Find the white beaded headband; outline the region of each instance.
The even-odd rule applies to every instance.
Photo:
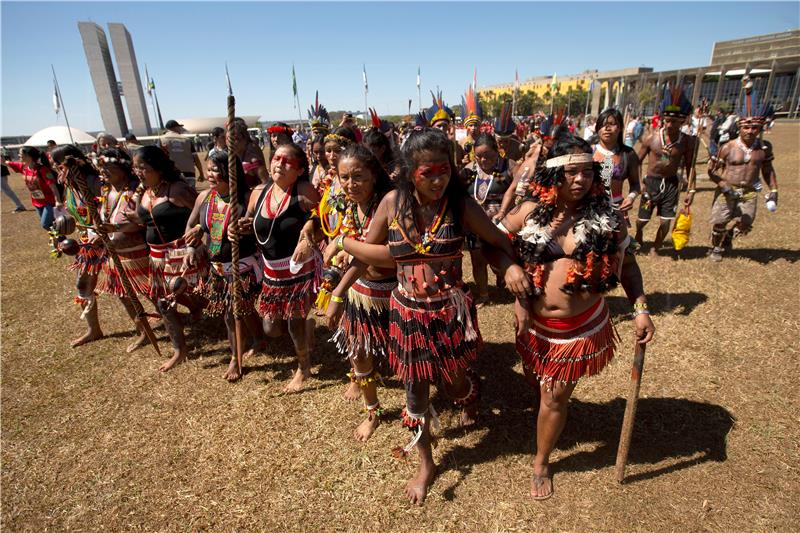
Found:
[[[565,166],[571,164],[593,162],[593,158],[592,154],[584,153],[578,154],[568,154],[553,158],[547,160],[545,164],[546,168],[551,168]]]

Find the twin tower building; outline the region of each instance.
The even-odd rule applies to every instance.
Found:
[[[105,131],[117,137],[122,137],[129,133],[139,136],[151,135],[152,131],[140,75],[131,37],[125,26],[120,23],[108,23],[108,28],[113,48],[120,79],[118,83],[111,57],[108,41],[102,27],[92,22],[79,22],[78,24]],[[122,103],[124,96],[127,118]]]

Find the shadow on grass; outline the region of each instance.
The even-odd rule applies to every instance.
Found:
[[[699,305],[707,301],[709,297],[705,294],[700,292],[691,291],[683,293],[666,293],[656,292],[647,294],[647,299],[650,312],[654,315],[667,314],[675,314],[683,316],[688,316]],[[629,318],[632,311],[631,305],[625,296],[607,296],[606,299],[609,305],[612,317],[619,317],[627,314]]]
[[[482,377],[484,399],[477,428],[487,428],[486,435],[472,447],[455,446],[440,459],[443,469],[456,470],[459,475],[457,480],[442,492],[446,499],[454,499],[456,487],[471,473],[473,465],[492,462],[503,456],[529,454],[532,463],[535,446],[536,411],[534,407],[535,393],[523,375],[512,369],[518,360],[512,344],[488,344],[475,368]],[[726,439],[735,421],[731,413],[721,406],[677,398],[641,398],[639,402],[627,464],[656,464],[669,460],[672,464],[626,477],[627,483],[653,478],[709,461],[723,461],[727,460]],[[554,472],[594,470],[614,465],[625,406],[624,398],[617,398],[601,404],[572,399],[567,424],[556,446],[559,450],[567,450],[583,443],[595,444],[594,449],[570,454],[553,463]],[[463,429],[447,429],[442,436],[460,434]],[[442,398],[435,400],[439,406],[444,402]]]
[[[800,250],[763,248],[738,248],[734,247],[731,251],[725,253],[724,258],[734,259],[737,258],[747,259],[765,265],[777,260],[784,259],[791,263],[799,262],[800,258]],[[709,246],[687,246],[679,252],[664,253],[665,256],[669,256],[675,260],[692,260],[707,259]]]

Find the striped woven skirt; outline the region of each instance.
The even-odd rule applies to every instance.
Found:
[[[390,367],[403,383],[425,380],[433,382],[441,380],[452,382],[451,374],[460,369],[466,370],[475,359],[482,342],[477,320],[477,314],[471,294],[465,287],[453,287],[437,297],[423,300],[413,298],[398,287],[393,291],[390,303],[389,352]]]
[[[143,245],[123,250],[115,250],[118,257],[136,295],[149,296],[149,249],[147,245]],[[118,270],[113,260],[109,257],[103,265],[104,276],[98,290],[103,293],[125,298],[126,294]]]
[[[183,277],[191,290],[199,282],[201,269],[200,264],[184,269],[183,261],[188,252],[185,240],[182,238],[163,245],[149,244],[150,250],[149,260],[150,264],[149,287],[151,298],[162,298],[170,294],[170,283],[174,278]]]
[[[397,278],[374,281],[360,279],[355,282],[348,292],[342,317],[337,330],[330,341],[335,343],[340,354],[348,358],[372,356],[375,361],[387,360],[387,352],[389,328],[390,303],[392,292],[397,286]]]
[[[232,305],[231,285],[232,281],[232,263],[211,262],[208,275],[199,282],[194,292],[204,297],[207,301],[204,311],[205,317],[213,317],[222,316]],[[255,303],[261,291],[261,273],[258,269],[256,257],[250,256],[239,261],[239,266],[241,293],[240,307],[235,314],[236,319],[256,313]]]
[[[83,276],[87,275],[94,276],[98,275],[101,271],[106,260],[106,251],[104,246],[96,247],[86,243],[80,243],[79,248],[74,260],[70,266],[70,270],[77,272],[79,276]]]
[[[526,366],[535,372],[540,382],[548,390],[552,389],[553,382],[566,383],[576,383],[581,377],[596,375],[608,364],[613,357],[619,338],[610,319],[609,309],[604,299],[600,298],[594,305],[584,312],[573,317],[563,318],[546,318],[534,316],[527,335],[517,336],[517,350]]]
[[[263,276],[260,294],[257,299],[256,305],[259,315],[268,320],[299,318],[305,318],[313,306],[321,279],[321,263],[318,254],[313,254],[301,267],[298,273],[292,274],[289,269],[289,263],[290,257],[276,260],[267,260],[262,257],[263,271]]]

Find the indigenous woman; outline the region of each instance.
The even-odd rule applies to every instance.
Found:
[[[146,241],[150,248],[150,274],[149,281],[150,297],[156,300],[173,347],[173,356],[158,369],[164,373],[186,359],[188,353],[182,323],[175,304],[180,303],[189,309],[194,318],[202,311],[202,300],[192,294],[192,288],[199,282],[200,270],[197,266],[189,267],[184,264],[184,257],[191,252],[183,237],[186,225],[195,203],[197,192],[183,180],[180,173],[164,151],[156,146],[143,146],[134,153],[134,170],[146,188],[137,211],[137,218],[146,229]]]
[[[55,174],[46,155],[33,147],[24,146],[20,149],[19,154],[21,162],[9,161],[3,162],[14,171],[23,175],[25,184],[31,194],[31,201],[40,219],[40,224],[43,229],[49,230],[54,221],[54,207],[64,207],[56,185]]]
[[[377,384],[382,378],[376,366],[388,361],[387,353],[389,326],[389,302],[391,294],[398,284],[394,268],[368,267],[361,277],[335,288],[327,309],[331,329],[338,327],[332,339],[341,354],[350,360],[352,367],[351,380],[363,393],[368,418],[358,426],[354,435],[357,440],[364,442],[371,436],[380,422],[382,411],[377,392]],[[363,242],[368,236],[380,201],[391,188],[390,178],[374,154],[362,145],[351,145],[343,151],[339,159],[338,178],[347,198],[347,205],[340,235]],[[325,256],[327,261],[339,251],[334,242]]]
[[[397,268],[398,286],[391,295],[388,351],[391,368],[406,385],[406,407],[403,412],[404,423],[414,434],[413,440],[403,451],[409,451],[416,445],[421,461],[418,471],[408,483],[405,492],[411,503],[421,504],[434,477],[435,469],[431,448],[430,424],[439,422],[436,413],[429,401],[430,383],[439,383],[462,409],[461,422],[469,425],[476,418],[479,382],[476,374],[468,371],[481,343],[476,311],[462,278],[461,251],[466,232],[472,232],[483,238],[493,260],[505,275],[509,287],[522,298],[526,279],[521,268],[511,262],[511,243],[491,222],[477,203],[470,199],[459,182],[450,141],[445,133],[436,129],[427,128],[412,133],[403,146],[403,159],[410,175],[400,178],[397,192],[388,192],[379,206],[365,243],[341,234],[336,245],[357,259],[347,276],[359,277],[367,265]]]
[[[579,379],[599,373],[612,358],[618,341],[603,294],[621,282],[633,306],[637,342],[644,344],[652,339],[654,327],[650,320],[640,272],[633,256],[624,250],[630,241],[618,211],[612,207],[600,175],[600,165],[592,160],[592,149],[586,141],[561,130],[543,168],[537,170],[532,182],[530,198],[502,220],[501,228],[513,235],[515,247],[533,283],[533,297],[517,300],[515,307],[518,328],[517,348],[522,357],[526,373],[541,395],[537,424],[537,447],[531,491],[532,498],[538,500],[549,498],[553,492],[552,474],[549,465],[549,456],[566,422],[568,401]]]
[[[601,176],[610,195],[613,206],[626,214],[632,207],[634,201],[640,192],[640,167],[639,160],[634,150],[623,143],[623,119],[620,112],[612,107],[600,113],[596,122],[597,144],[593,145],[594,155],[593,160],[601,164]],[[623,184],[627,180],[629,187],[629,194],[623,198]]]
[[[301,230],[319,201],[319,195],[309,182],[308,160],[303,149],[291,143],[279,146],[270,161],[270,173],[274,182],[268,187],[262,184],[255,189],[248,203],[247,216],[240,219],[237,232],[254,231],[263,262],[263,278],[261,292],[255,305],[264,322],[264,328],[268,336],[280,335],[280,323],[286,320],[298,360],[298,368],[284,391],[291,392],[300,390],[310,375],[309,336],[313,331],[305,319],[315,300],[319,280],[318,254],[305,249],[314,245],[301,237]],[[302,254],[306,259],[297,263],[291,259]]]
[[[149,251],[143,231],[137,223],[130,220],[129,216],[133,218],[143,190],[132,169],[132,160],[127,152],[119,148],[107,148],[100,151],[96,164],[105,183],[102,189],[100,214],[102,231],[106,233],[108,242],[119,258],[134,291],[138,295],[149,299]],[[119,297],[130,317],[136,319],[136,312],[123,287],[118,270],[114,262],[109,259],[103,263],[104,279],[99,288],[100,292]],[[129,353],[146,344],[149,340],[143,331],[139,331],[139,338],[126,349]]]
[[[513,180],[509,166],[508,159],[500,157],[497,144],[492,134],[482,133],[477,136],[473,143],[472,153],[475,159],[461,171],[463,181],[469,194],[492,220],[501,220],[513,203],[513,192],[510,188]],[[473,235],[467,235],[467,246],[470,252],[473,274],[477,288],[476,307],[480,308],[488,302],[488,286],[487,261],[480,249],[481,241]],[[498,275],[498,286],[502,287],[502,281]]]
[[[319,191],[322,182],[328,174],[329,166],[325,153],[325,135],[320,134],[313,137],[309,144],[309,158],[311,163],[310,180],[314,187]]]
[[[228,225],[231,215],[229,203],[230,195],[228,164],[228,153],[221,149],[212,154],[207,163],[207,173],[210,189],[200,193],[187,223],[185,238],[192,247],[198,247],[206,236],[210,267],[207,277],[199,282],[194,292],[206,300],[204,315],[208,317],[224,316],[232,357],[224,378],[231,382],[241,378],[237,360],[236,346],[235,319],[241,320],[252,338],[259,344],[263,341],[263,330],[254,306],[255,301],[261,290],[261,274],[256,257],[256,243],[254,235],[243,235],[239,240],[239,268],[241,288],[241,299],[239,308],[234,310],[232,303],[232,267],[231,243],[228,237]],[[237,160],[237,192],[239,209],[244,213],[250,195],[241,163]],[[196,251],[191,249],[186,258],[187,265],[194,266],[198,260]]]
[[[466,135],[460,143],[464,156],[461,164],[465,166],[469,165],[474,159],[473,149],[475,141],[480,133],[480,127],[483,120],[483,114],[479,99],[472,86],[470,86],[462,101],[461,111],[462,123],[466,130]]]
[[[92,229],[94,222],[90,217],[84,199],[79,190],[77,184],[67,178],[71,166],[77,167],[73,172],[80,172],[86,180],[90,193],[96,196],[100,192],[99,179],[96,170],[77,147],[72,145],[64,145],[53,150],[52,156],[59,169],[59,179],[66,184],[65,206],[79,232],[78,243],[78,252],[70,269],[77,272],[77,295],[74,300],[83,308],[81,317],[87,321],[88,331],[82,336],[72,341],[71,346],[75,347],[102,338],[103,334],[99,323],[95,290],[100,272],[105,260],[105,251],[100,238]]]

